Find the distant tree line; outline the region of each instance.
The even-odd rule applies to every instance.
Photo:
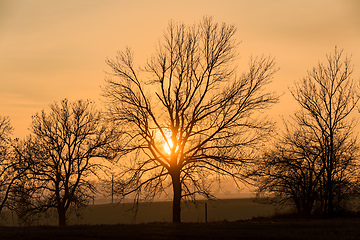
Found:
[[[351,60],[336,48],[333,54],[328,55],[325,64],[320,63],[290,90],[300,109],[288,120],[284,120],[282,133],[276,134],[275,123],[262,113],[278,101],[278,95],[265,89],[277,71],[274,59],[265,57],[252,59],[247,70],[240,74],[235,66],[237,43],[234,38],[236,29],[233,25],[214,23],[211,17],[205,17],[199,23],[189,26],[171,21],[154,55],[142,68],[135,68],[133,54],[130,48],[118,53],[115,59],[106,60],[110,70],[103,91],[106,109],[102,112],[95,108],[95,104],[87,100],[70,101],[66,99],[51,104],[49,112],[44,110],[33,116],[29,136],[20,140],[12,137],[12,129],[9,118],[0,117],[0,212],[6,208],[14,211],[23,222],[30,223],[34,215],[54,208],[57,212],[59,225],[66,225],[69,211],[78,210],[87,205],[94,195],[102,189],[110,195],[122,198],[129,196],[136,202],[153,200],[155,196],[173,191],[173,222],[181,222],[181,201],[186,200],[196,201],[197,197],[214,198],[213,186],[229,179],[237,184],[241,182],[252,183],[256,188],[258,196],[269,199],[273,203],[291,205],[300,215],[317,213],[331,215],[346,208],[349,200],[359,196],[359,146],[356,133],[359,94],[358,81],[353,80]],[[105,181],[100,189],[94,182]]]

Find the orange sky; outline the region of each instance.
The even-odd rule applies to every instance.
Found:
[[[33,114],[47,107],[50,103],[66,98],[73,100],[81,98],[99,101],[101,92],[100,87],[103,83],[106,69],[105,59],[114,57],[117,51],[129,46],[134,50],[138,64],[142,64],[152,52],[157,41],[161,36],[170,19],[192,23],[199,20],[205,15],[213,16],[215,21],[235,24],[238,30],[236,37],[241,43],[239,50],[241,56],[239,67],[245,67],[251,55],[272,54],[281,70],[276,74],[271,89],[277,89],[279,94],[285,93],[280,102],[274,109],[272,114],[276,117],[280,115],[288,116],[293,109],[287,89],[292,86],[293,81],[305,76],[307,70],[316,65],[319,60],[324,60],[325,54],[333,52],[335,44],[351,55],[355,69],[354,77],[360,77],[360,1],[356,0],[228,0],[217,1],[209,0],[156,1],[136,0],[132,1],[118,0],[66,0],[60,1],[38,0],[0,0],[0,115],[10,117],[17,137],[25,136]]]

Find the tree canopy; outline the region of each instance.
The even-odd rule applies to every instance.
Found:
[[[142,196],[151,199],[172,185],[173,191],[173,221],[180,222],[180,200],[185,197],[193,198],[198,194],[211,198],[210,185],[224,176],[229,176],[237,181],[242,178],[242,171],[246,163],[252,156],[252,148],[267,136],[273,124],[258,113],[268,108],[279,99],[274,93],[266,92],[264,88],[271,80],[276,70],[274,59],[265,57],[251,59],[248,70],[241,74],[235,64],[237,43],[234,37],[236,29],[233,25],[214,23],[211,17],[206,17],[199,23],[189,26],[179,23],[170,22],[168,27],[153,56],[141,69],[135,67],[133,53],[129,48],[119,53],[115,59],[107,60],[111,72],[104,88],[104,92],[111,122],[123,129],[122,147],[119,151],[119,156],[129,155],[127,158],[120,158],[119,163],[124,166],[122,174],[123,184],[122,194],[135,194],[135,199],[139,200]],[[136,153],[132,158],[128,153]]]
[[[344,207],[345,200],[351,196],[357,188],[359,172],[359,148],[355,129],[357,122],[351,114],[355,112],[359,99],[359,85],[352,77],[353,69],[350,59],[343,54],[343,50],[335,49],[334,53],[327,55],[326,61],[313,68],[305,77],[295,83],[295,87],[291,92],[294,98],[301,107],[293,116],[291,121],[286,121],[286,132],[280,136],[273,150],[267,152],[255,175],[262,175],[261,181],[257,182],[260,192],[269,192],[281,196],[281,200],[290,199],[295,204],[299,213],[309,214],[315,211],[327,214],[331,214]]]
[[[45,211],[50,208],[57,209],[59,220],[59,225],[66,225],[66,214],[70,206],[80,207],[87,203],[96,190],[93,184],[97,171],[103,165],[95,158],[104,158],[109,156],[108,146],[113,142],[115,136],[108,126],[103,124],[100,112],[94,108],[94,104],[89,101],[82,100],[71,102],[66,99],[58,103],[56,102],[50,106],[51,109],[49,113],[43,111],[33,116],[33,120],[31,126],[32,133],[20,146],[18,150],[22,157],[29,167],[26,172],[27,178],[22,190],[18,193],[27,195],[23,200],[22,205],[26,204],[28,208],[24,214],[31,214],[32,212]]]

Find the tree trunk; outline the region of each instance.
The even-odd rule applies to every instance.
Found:
[[[332,128],[330,128],[330,157],[328,175],[328,214],[331,215],[332,215],[334,211],[333,192],[333,176],[334,172],[333,171],[335,159],[334,148],[334,134],[332,130]],[[330,106],[332,106],[331,102],[330,101]],[[330,120],[330,125],[331,123],[331,118]]]
[[[332,179],[330,176],[328,179],[328,208],[327,212],[330,216],[331,215],[334,213],[333,194],[333,188]]]
[[[180,174],[178,171],[170,175],[172,176],[173,192],[174,196],[173,197],[173,223],[180,223],[181,221],[181,189]]]
[[[58,208],[58,214],[59,226],[65,226],[66,224],[66,210],[62,208]]]

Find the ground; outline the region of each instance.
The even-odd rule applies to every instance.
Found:
[[[309,240],[313,239],[322,240],[342,239],[347,240],[354,239],[359,239],[360,233],[360,218],[313,219],[287,219],[264,218],[258,219],[229,222],[193,223],[183,223],[177,224],[165,223],[132,224],[110,225],[78,225],[62,227],[49,226],[39,227],[0,227],[0,239],[50,239],[54,240],[63,239],[137,239],[180,239],[178,240],[203,239],[209,240],[216,239],[242,239],[255,240],[260,239],[264,240],[269,239],[305,239]]]

